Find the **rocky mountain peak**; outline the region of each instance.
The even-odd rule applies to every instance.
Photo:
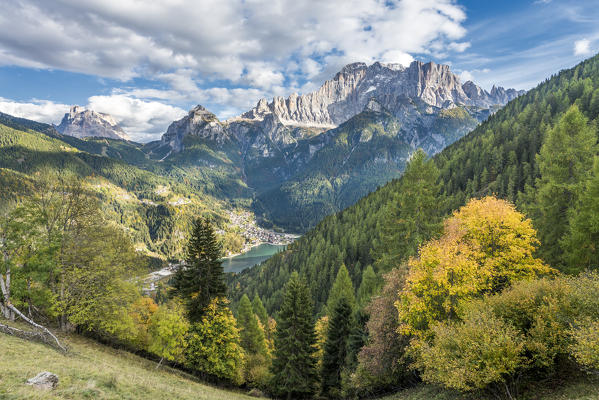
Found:
[[[348,64],[330,80],[326,81],[317,91],[302,95],[292,94],[288,98],[276,97],[269,104],[265,99],[261,99],[256,106],[236,119],[261,121],[270,113],[275,114],[284,125],[291,126],[327,128],[335,127],[362,111],[373,98],[377,99],[379,105],[398,117],[405,112],[402,99],[410,99],[423,102],[428,105],[439,108],[449,108],[461,105],[487,109],[495,105],[502,105],[522,93],[511,89],[496,88],[489,93],[470,81],[462,85],[458,76],[453,73],[448,65],[431,62],[414,61],[407,67],[397,64],[388,64],[376,62],[369,66],[362,62]]]
[[[108,114],[96,112],[92,110],[87,110],[80,106],[75,105],[70,108],[69,112],[65,114],[61,122],[55,129],[62,134],[80,138],[87,137],[101,137],[115,139],[120,139],[129,140],[129,137],[112,116]]]
[[[350,74],[355,72],[358,71],[367,69],[367,64],[362,62],[356,62],[354,63],[348,64],[342,68],[340,72],[337,74]]]
[[[180,151],[183,147],[183,137],[190,135],[209,139],[221,144],[228,138],[228,134],[222,123],[218,120],[217,116],[201,105],[197,105],[189,111],[187,115],[181,119],[173,122],[168,128],[166,133],[162,136],[162,142],[168,144],[174,151]]]

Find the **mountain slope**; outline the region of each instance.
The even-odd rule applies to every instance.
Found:
[[[227,212],[233,207],[229,203],[216,197],[224,198],[228,195],[213,176],[202,176],[200,171],[192,175],[180,169],[172,169],[159,165],[146,164],[138,146],[119,140],[99,139],[83,140],[59,134],[50,127],[21,120],[4,115],[1,121],[11,125],[0,124],[0,178],[3,188],[0,198],[2,205],[37,190],[35,183],[39,175],[53,171],[63,176],[73,175],[84,180],[85,186],[97,196],[108,219],[112,220],[121,225],[128,231],[136,247],[149,253],[169,257],[181,256],[184,235],[193,216],[204,214],[212,215],[217,225],[225,230],[228,222]],[[106,153],[116,153],[122,156],[138,155],[138,162],[147,169],[137,167],[119,159],[108,157]],[[44,131],[32,130],[28,126]]]
[[[576,104],[593,124],[597,124],[599,113],[599,56],[595,56],[571,69],[563,71],[544,82],[524,95],[513,100],[466,136],[444,150],[434,158],[441,172],[440,183],[449,202],[439,205],[446,214],[462,205],[471,197],[492,194],[521,203],[525,201],[522,192],[527,185],[532,186],[537,176],[536,156],[541,146],[546,128],[553,126],[570,105]],[[259,293],[271,313],[279,308],[282,288],[292,271],[298,271],[308,278],[317,311],[324,305],[338,267],[343,263],[348,267],[355,288],[360,284],[362,271],[373,262],[372,249],[381,239],[381,229],[385,224],[385,210],[391,205],[401,185],[401,180],[395,180],[341,212],[326,218],[315,228],[283,252],[257,267],[242,272],[230,279],[231,296],[236,300],[244,293]]]
[[[124,351],[107,347],[85,338],[74,335],[65,338],[70,350],[67,355],[63,355],[44,345],[0,334],[0,362],[2,373],[0,384],[0,398],[5,399],[72,399],[76,398],[113,399],[167,399],[238,400],[251,398],[240,393],[216,388],[198,382],[190,375],[166,367],[156,370],[156,363]],[[42,392],[25,384],[26,380],[43,371],[49,371],[59,376],[59,385],[50,392]]]

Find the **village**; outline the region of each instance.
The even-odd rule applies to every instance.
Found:
[[[266,243],[276,245],[287,245],[291,243],[300,236],[299,235],[277,232],[263,228],[257,225],[254,215],[251,212],[244,211],[229,212],[230,226],[244,237],[246,241],[243,249],[240,254],[245,253],[255,246]],[[229,255],[230,258],[238,254]]]

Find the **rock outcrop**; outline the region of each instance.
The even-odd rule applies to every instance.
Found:
[[[174,151],[178,151],[182,150],[182,141],[185,136],[190,135],[212,140],[221,145],[229,136],[223,126],[215,115],[207,110],[202,105],[196,105],[186,116],[179,120],[174,122],[168,127],[167,132],[162,136],[162,141],[170,146]]]
[[[59,133],[79,138],[88,137],[101,137],[113,139],[118,139],[129,140],[127,133],[121,128],[117,122],[111,115],[103,113],[99,113],[92,110],[86,110],[79,106],[72,106],[70,112],[65,114],[61,122],[56,128]]]

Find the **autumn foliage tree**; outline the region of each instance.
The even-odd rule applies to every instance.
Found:
[[[403,288],[406,273],[405,268],[394,268],[384,276],[385,282],[382,293],[378,296],[374,297],[366,309],[369,319],[366,325],[368,336],[367,342],[358,355],[358,365],[354,378],[354,385],[361,394],[370,395],[378,391],[400,386],[408,386],[411,382],[407,363],[404,359],[404,354],[409,342],[409,338],[400,334],[398,330],[398,315],[395,303],[399,298],[399,292]]]
[[[235,318],[228,307],[226,299],[214,298],[204,310],[201,320],[190,326],[185,355],[187,366],[205,376],[212,376],[239,384],[243,383],[243,373],[244,353],[241,345],[241,341]]]
[[[172,302],[159,306],[150,318],[149,336],[150,338],[149,351],[161,357],[161,359],[157,367],[160,366],[163,360],[174,361],[180,361],[183,359],[187,345],[186,335],[189,329],[189,324],[184,314],[184,310],[182,306],[176,302]]]
[[[433,322],[455,319],[458,307],[462,301],[491,293],[496,293],[509,286],[512,282],[523,279],[530,279],[553,271],[534,255],[538,242],[532,223],[509,202],[491,197],[472,200],[446,220],[442,237],[427,243],[422,247],[418,258],[412,258],[409,262],[410,270],[399,300],[396,304],[398,310],[402,333],[421,337],[426,335],[429,328]]]

